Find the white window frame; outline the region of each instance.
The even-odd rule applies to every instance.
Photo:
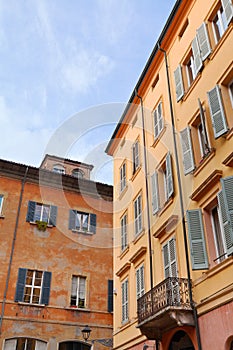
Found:
[[[71,296],[70,303],[71,306],[75,306],[78,308],[86,308],[86,289],[87,281],[86,277],[73,275],[72,278]],[[74,304],[72,298],[75,299],[76,299]],[[83,288],[84,290],[81,289]],[[83,282],[83,286],[82,284]]]
[[[218,43],[225,32],[227,28],[227,21],[225,17],[225,13],[222,6],[220,6],[220,7],[216,13],[212,21],[212,25],[215,42],[216,44]],[[219,25],[217,23],[218,21]],[[216,21],[214,20],[217,19]],[[218,34],[217,32],[218,29]],[[219,35],[219,39],[218,37]]]
[[[50,205],[46,205],[41,203],[36,203],[35,207],[34,220],[35,221],[43,221],[48,223],[49,222],[51,206]],[[38,215],[38,213],[40,210],[40,215]],[[45,214],[45,219],[44,217]]]
[[[217,259],[214,261],[220,262],[226,258],[227,256],[227,250],[225,242],[223,225],[222,221],[221,216],[218,205],[217,205],[211,209],[210,213],[212,229],[213,230],[215,247]],[[213,213],[214,210],[218,211],[217,212],[217,220],[218,220],[217,224],[219,228],[219,234],[216,230],[216,223],[215,221],[216,219]],[[220,251],[220,249],[218,241],[220,239],[221,241],[220,245],[221,243],[223,250],[223,252]]]
[[[44,275],[43,271],[32,270],[28,269],[27,272],[24,290],[24,302],[31,304],[40,304],[41,302],[42,293],[43,279]],[[34,296],[38,296],[36,295],[34,295],[35,290],[39,290],[39,298],[38,302],[33,301]],[[41,285],[37,284],[38,279],[36,276],[37,273],[39,273],[42,275],[40,280],[40,284]],[[27,279],[30,278],[31,278],[31,276],[28,275],[28,273],[31,273],[32,271],[32,278],[31,284],[29,283],[27,283]],[[30,294],[26,294],[26,289],[28,288],[32,289],[31,290]],[[29,301],[26,300],[26,296],[29,296]]]
[[[75,216],[75,230],[81,231],[84,232],[90,232],[91,220],[90,222],[91,217],[90,213],[83,212],[77,211],[76,211]],[[85,218],[87,218],[87,224],[85,219]],[[79,226],[78,224],[79,221]]]
[[[136,298],[138,299],[142,296],[144,295],[145,291],[145,283],[144,272],[145,274],[144,264],[141,264],[136,270]]]
[[[124,162],[120,168],[120,192],[122,192],[126,187],[126,163]]]
[[[154,111],[153,115],[154,129],[154,139],[156,140],[160,134],[163,129],[164,125],[164,121],[162,107],[162,102],[159,102],[158,106],[157,107]]]
[[[135,232],[135,236],[136,236],[142,232],[142,197],[141,192],[137,197],[134,202],[134,220]]]
[[[133,145],[132,151],[133,155],[133,175],[136,172],[140,165],[140,161],[139,146],[139,142],[137,139]]]
[[[228,85],[228,89],[229,93],[232,106],[233,109],[233,79]]]
[[[195,68],[194,63],[193,55],[191,54],[189,58],[189,59],[185,65],[187,79],[188,85],[189,88],[194,80],[195,80],[196,76]]]
[[[35,346],[31,347],[31,344],[29,344],[29,349],[32,350],[46,350],[47,346],[47,343],[43,341],[38,340],[34,338],[28,338],[20,337],[18,338],[6,339],[4,345],[4,350],[17,350],[15,349],[23,350],[27,350],[28,348],[28,340],[33,341]],[[23,346],[20,347],[19,340],[24,340],[25,342],[26,343],[22,344]]]
[[[122,317],[122,322],[123,324],[127,322],[129,318],[129,298],[129,291],[128,278],[126,278],[122,283]]]
[[[4,196],[1,194],[0,195],[0,217],[2,215],[2,211],[3,207]]]
[[[128,243],[127,228],[127,214],[124,214],[121,219],[121,251],[123,251],[128,247]]]

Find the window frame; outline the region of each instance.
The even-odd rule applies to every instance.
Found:
[[[137,197],[135,199],[133,203],[134,205],[134,223],[135,237],[139,235],[142,231],[143,230],[142,217],[142,193],[139,193]]]
[[[163,114],[162,101],[160,101],[157,106],[153,112],[153,116],[154,134],[154,140],[157,140],[162,131],[164,127],[164,119]]]
[[[216,12],[211,21],[212,27],[215,42],[216,46],[221,39],[228,27],[226,17],[224,20],[224,16],[225,14],[222,6],[223,5],[219,6]],[[219,22],[219,26],[218,24]]]
[[[233,109],[233,81],[232,79],[228,85],[228,90],[229,94],[232,107]]]
[[[122,296],[121,300],[122,312],[122,324],[128,322],[129,318],[129,281],[127,277],[121,284]]]
[[[145,294],[145,272],[144,263],[142,263],[136,270],[135,275],[136,273],[136,299],[138,299]]]
[[[74,209],[70,209],[69,214],[69,230],[71,230],[74,232],[78,232],[88,234],[95,234],[96,232],[96,214]],[[84,222],[78,218],[78,215],[81,215],[81,218],[82,220],[84,215],[88,217],[87,220],[87,229],[85,229],[83,225],[79,224],[81,225],[76,224],[79,222]]]
[[[210,211],[210,216],[214,241],[215,248],[216,258],[214,261],[219,263],[220,262],[224,260],[227,256],[227,250],[225,242],[223,226],[219,205],[219,202],[218,204],[211,208]],[[222,249],[223,251],[220,250]]]
[[[70,301],[70,305],[71,307],[75,307],[83,309],[85,309],[87,305],[87,278],[86,276],[76,275],[72,275],[71,292]],[[84,291],[81,290],[82,287],[81,282],[82,280],[84,283]],[[80,296],[83,292],[84,294],[84,298],[81,298]],[[75,293],[76,294],[72,294],[74,291]]]
[[[0,194],[0,215],[1,217],[3,213],[3,209],[4,195],[3,194]]]
[[[28,210],[27,212],[26,221],[31,223],[42,222],[46,222],[48,226],[53,227],[51,226],[56,226],[57,210],[57,206],[52,205],[48,204],[41,203],[29,200],[28,205]],[[46,220],[44,220],[43,215],[44,210],[45,208],[48,209],[48,212]],[[40,206],[40,216],[38,219],[36,216],[36,211]]]
[[[126,177],[126,162],[123,162],[123,163],[120,168],[120,193],[122,193],[126,187],[126,182],[127,184]]]
[[[134,143],[132,147],[132,152],[133,168],[133,174],[135,174],[140,167],[140,159],[139,140],[137,139]]]
[[[65,174],[65,169],[63,165],[59,164],[54,164],[53,167],[53,172],[60,174]]]
[[[127,226],[127,222],[128,216],[127,218],[127,213],[125,213],[121,218],[120,222],[121,230],[121,249],[122,253],[126,248],[127,250],[128,244],[128,239]]]

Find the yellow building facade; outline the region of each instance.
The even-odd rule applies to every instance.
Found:
[[[233,326],[232,322],[233,304],[233,262],[232,258],[233,248],[233,84],[233,6],[231,0],[177,0],[139,79],[109,143],[106,152],[114,158],[114,332],[114,349],[146,349],[150,347],[158,350],[195,349],[233,349]]]

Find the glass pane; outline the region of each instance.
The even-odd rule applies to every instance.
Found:
[[[37,203],[36,204],[34,217],[34,221],[41,220],[41,215],[42,205]]]
[[[37,286],[41,286],[42,282],[42,274],[44,274],[40,271],[35,271],[35,278],[34,285]]]
[[[33,271],[32,270],[28,270],[27,273],[26,281],[26,285],[32,285]]]
[[[45,222],[48,222],[49,216],[50,206],[43,206],[42,216],[41,220]]]
[[[30,287],[25,287],[24,294],[24,302],[30,303],[30,300],[32,288]]]
[[[34,288],[33,292],[33,296],[32,303],[38,304],[40,300],[40,293],[41,289],[39,288]]]
[[[82,229],[84,230],[88,230],[88,219],[89,215],[87,214],[83,214],[82,219],[83,220],[82,223]]]

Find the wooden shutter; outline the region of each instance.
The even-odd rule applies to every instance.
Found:
[[[193,210],[188,210],[187,213],[187,218],[189,238],[191,256],[192,266],[193,270],[203,269],[207,269],[208,267],[208,262],[206,248],[204,233],[203,223],[202,218],[202,213],[200,209],[197,209]]]
[[[108,280],[108,312],[113,312],[113,280]]]
[[[194,62],[195,72],[195,77],[199,71],[202,67],[203,64],[202,61],[200,50],[197,37],[195,37],[192,42],[192,50]]]
[[[49,301],[50,292],[51,276],[52,275],[51,272],[44,272],[43,275],[43,282],[42,289],[41,304],[48,305]]]
[[[90,214],[90,232],[95,233],[96,233],[96,214]]]
[[[177,102],[183,97],[184,93],[184,89],[182,75],[181,67],[180,64],[174,72],[174,76],[176,91],[176,96]]]
[[[18,278],[17,282],[15,298],[15,302],[19,302],[23,301],[24,297],[24,289],[26,280],[27,270],[28,269],[23,268],[19,268],[18,273]]]
[[[215,139],[216,139],[228,131],[224,110],[221,97],[220,89],[218,85],[216,85],[213,89],[208,92],[207,91],[208,96],[210,111],[214,133]]]
[[[227,23],[228,24],[230,23],[233,17],[233,8],[232,1],[230,0],[221,0],[222,5],[223,9],[224,12],[226,17]]]
[[[76,210],[70,210],[69,213],[69,229],[71,230],[75,230],[76,226],[76,212],[77,214]]]
[[[152,208],[153,214],[156,214],[159,210],[159,199],[158,182],[158,174],[156,170],[154,174],[152,174],[151,178],[152,196]]]
[[[32,201],[29,201],[28,204],[28,208],[26,220],[28,222],[32,222],[34,221],[34,217],[35,213],[36,202]]]
[[[50,205],[52,206],[50,206],[50,210],[49,225],[57,226],[56,225],[57,209],[57,206]]]
[[[197,30],[197,37],[200,49],[200,52],[202,60],[203,61],[209,56],[211,52],[211,48],[209,39],[207,29],[205,21]]]
[[[186,128],[180,132],[181,139],[181,143],[183,158],[184,173],[185,175],[193,171],[195,167],[194,160],[192,145],[190,133],[190,128],[188,127]]]
[[[172,195],[174,191],[173,181],[173,177],[171,161],[171,156],[169,151],[166,157],[166,196],[167,198],[165,199],[169,199]]]
[[[233,251],[233,176],[229,176],[231,177],[221,178],[222,190],[218,196],[220,210],[223,222],[225,239],[226,243],[227,251],[228,255],[232,253]]]

